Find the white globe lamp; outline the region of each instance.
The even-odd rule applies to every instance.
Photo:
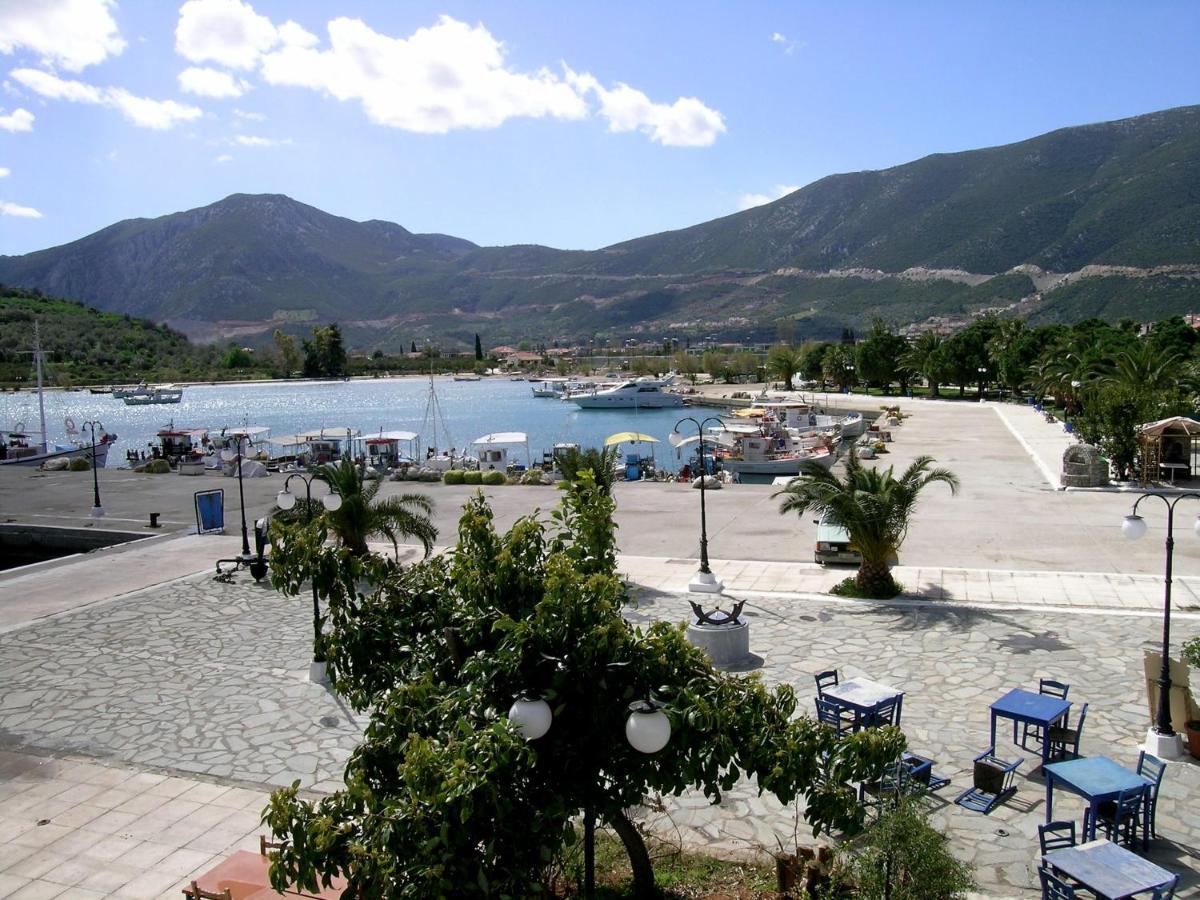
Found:
[[[545,735],[551,726],[552,718],[552,712],[548,703],[542,699],[531,700],[519,697],[511,706],[508,713],[508,718],[521,732],[526,741],[535,740]]]
[[[276,505],[282,510],[289,510],[295,507],[297,501],[297,497],[286,490],[278,492],[276,499]]]
[[[661,710],[644,703],[635,704],[626,722],[625,729],[626,738],[632,747],[642,753],[651,754],[658,752],[666,746],[670,738],[671,728],[669,717]]]
[[[1131,514],[1124,517],[1122,525],[1122,531],[1125,537],[1130,540],[1138,540],[1146,534],[1147,528],[1145,521],[1142,517],[1136,514]]]
[[[332,512],[338,510],[342,504],[342,497],[337,493],[332,492],[322,497],[322,504],[328,511]]]

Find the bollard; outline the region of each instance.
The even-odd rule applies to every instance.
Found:
[[[159,512],[152,512],[149,514],[150,520],[148,528],[156,529],[161,527],[158,521],[160,514]]]

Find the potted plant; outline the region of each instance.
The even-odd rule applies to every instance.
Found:
[[[1193,668],[1200,668],[1200,635],[1184,643],[1181,650],[1182,658]],[[1186,723],[1189,753],[1194,757],[1200,759],[1200,720],[1191,720]]]

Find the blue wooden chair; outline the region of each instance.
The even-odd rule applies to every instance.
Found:
[[[1018,741],[1018,724],[1014,720],[1013,729],[1013,742],[1026,750],[1030,749],[1028,745],[1031,740],[1038,744],[1042,743],[1045,737],[1042,726],[1031,723],[1020,723],[1021,733]],[[1043,678],[1039,682],[1039,694],[1066,700],[1069,692],[1070,685],[1056,680]],[[1065,727],[1069,722],[1064,718],[1062,723]]]
[[[835,729],[839,737],[853,733],[856,729],[857,717],[850,711],[842,707],[834,701],[819,696],[814,698],[819,722]]]
[[[837,670],[823,671],[814,676],[819,697],[824,695],[825,688],[839,685],[839,674]]]
[[[1152,783],[1147,793],[1144,813],[1147,817],[1146,824],[1150,837],[1156,838],[1156,809],[1159,790],[1166,768],[1166,763],[1154,756],[1142,751],[1139,755],[1136,771],[1151,781]]]
[[[919,794],[929,789],[932,773],[932,761],[906,753],[887,774],[880,779],[862,782],[859,787],[859,804],[865,806],[877,806],[882,811],[885,801],[890,798],[894,800],[904,796]]]
[[[954,802],[965,808],[986,814],[990,813],[998,804],[1013,794],[1016,789],[1013,783],[1016,770],[1024,760],[1020,758],[1010,762],[996,757],[994,745],[974,758],[973,785],[957,797]]]
[[[1041,852],[1043,856],[1052,850],[1076,846],[1076,823],[1072,821],[1056,821],[1051,823],[1039,824],[1038,829]]]
[[[1039,875],[1042,891],[1042,900],[1074,900],[1078,896],[1076,890],[1071,884],[1064,880],[1051,869],[1044,866],[1039,869]]]
[[[1081,708],[1077,725],[1073,728],[1062,726],[1053,726],[1049,728],[1046,737],[1049,742],[1049,759],[1053,761],[1079,758],[1080,754],[1079,749],[1089,704],[1085,703]]]
[[[1099,804],[1096,811],[1096,820],[1094,824],[1097,829],[1102,828],[1110,841],[1132,846],[1135,842],[1148,787],[1143,787],[1120,792],[1115,800]],[[1091,809],[1085,812],[1083,831],[1087,833],[1092,829]]]
[[[869,727],[896,726],[900,725],[903,697],[901,696],[884,702],[874,709],[865,725]]]

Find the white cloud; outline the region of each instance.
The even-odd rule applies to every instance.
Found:
[[[11,170],[7,168],[0,167],[0,178],[6,178],[11,174]]]
[[[110,12],[115,8],[114,0],[4,0],[0,5],[0,53],[9,54],[22,47],[38,54],[45,64],[58,66],[69,71],[77,71],[121,53],[126,45]]]
[[[156,100],[137,96],[120,87],[98,87],[73,80],[62,79],[48,73],[31,69],[16,69],[11,74],[14,79],[43,97],[107,106],[118,110],[130,121],[137,126],[157,130],[167,129],[180,122],[198,119],[202,114],[201,109],[171,100]],[[0,120],[0,127],[5,127]]]
[[[586,73],[580,74],[567,69],[567,79],[583,94],[594,93],[600,102],[600,115],[608,120],[610,132],[625,132],[637,130],[649,135],[653,140],[666,146],[710,146],[726,129],[722,115],[695,98],[679,98],[673,104],[655,103],[643,92],[621,82],[610,90],[603,87],[596,78]]]
[[[267,116],[259,112],[247,111],[235,108],[233,111],[234,116],[243,120],[260,122],[266,120]]]
[[[103,93],[99,88],[76,80],[64,79],[40,70],[23,68],[13,70],[10,75],[18,82],[41,96],[51,99],[61,99],[70,101],[97,104],[103,102]]]
[[[278,45],[307,47],[317,43],[317,38],[294,22],[288,21],[277,27],[265,16],[258,14],[251,5],[240,0],[189,0],[181,7],[176,32],[176,51],[192,62],[215,62],[232,68],[253,69],[262,55]]]
[[[42,213],[35,208],[20,205],[6,201],[0,201],[0,215],[27,218],[42,218]]]
[[[505,66],[504,47],[481,24],[473,27],[443,15],[434,26],[419,29],[407,38],[393,38],[376,32],[360,20],[339,17],[328,24],[330,48],[324,51],[294,44],[265,55],[262,74],[269,83],[317,89],[338,99],[360,101],[369,119],[377,123],[419,133],[444,133],[457,128],[494,128],[513,117],[585,118],[588,112],[585,102],[572,87],[546,69],[533,73],[520,73]]]
[[[742,211],[777,200],[799,189],[800,186],[776,184],[772,193],[768,194],[760,193],[752,193],[742,194],[739,199],[738,210]]]
[[[320,39],[291,20],[277,26],[243,0],[188,0],[182,5],[176,32],[176,51],[192,62],[210,62],[247,70],[259,67],[264,80],[271,85],[309,88],[342,101],[358,101],[371,122],[414,132],[439,134],[462,128],[494,128],[515,117],[579,120],[593,114],[588,94],[594,94],[611,131],[639,131],[667,146],[709,146],[726,128],[721,114],[693,97],[682,97],[669,104],[653,102],[642,92],[620,82],[609,91],[589,74],[578,75],[567,68],[565,77],[546,68],[521,72],[507,63],[505,46],[481,24],[472,26],[444,14],[431,26],[420,28],[407,37],[393,37],[376,31],[358,18],[339,17],[327,22],[328,44],[322,49]]]
[[[774,43],[781,45],[783,47],[785,54],[790,54],[799,46],[804,46],[804,44],[787,38],[786,36],[779,32],[773,32],[770,39]]]
[[[238,135],[231,139],[231,143],[239,146],[254,147],[271,147],[283,145],[288,145],[292,143],[291,139],[276,139],[257,136]]]
[[[221,154],[214,159],[214,163],[221,164],[227,163],[233,160],[233,156],[229,154]]]
[[[19,108],[9,115],[0,115],[0,129],[10,132],[27,132],[32,131],[32,126],[36,116],[23,108]]]
[[[248,83],[226,72],[206,67],[189,67],[179,73],[178,80],[181,88],[184,92],[211,98],[234,98],[242,96],[250,87]]]
[[[121,88],[107,88],[105,94],[105,104],[115,107],[130,121],[139,127],[157,130],[166,130],[181,122],[196,120],[202,116],[202,112],[199,108],[169,100],[156,100],[136,96]]]

